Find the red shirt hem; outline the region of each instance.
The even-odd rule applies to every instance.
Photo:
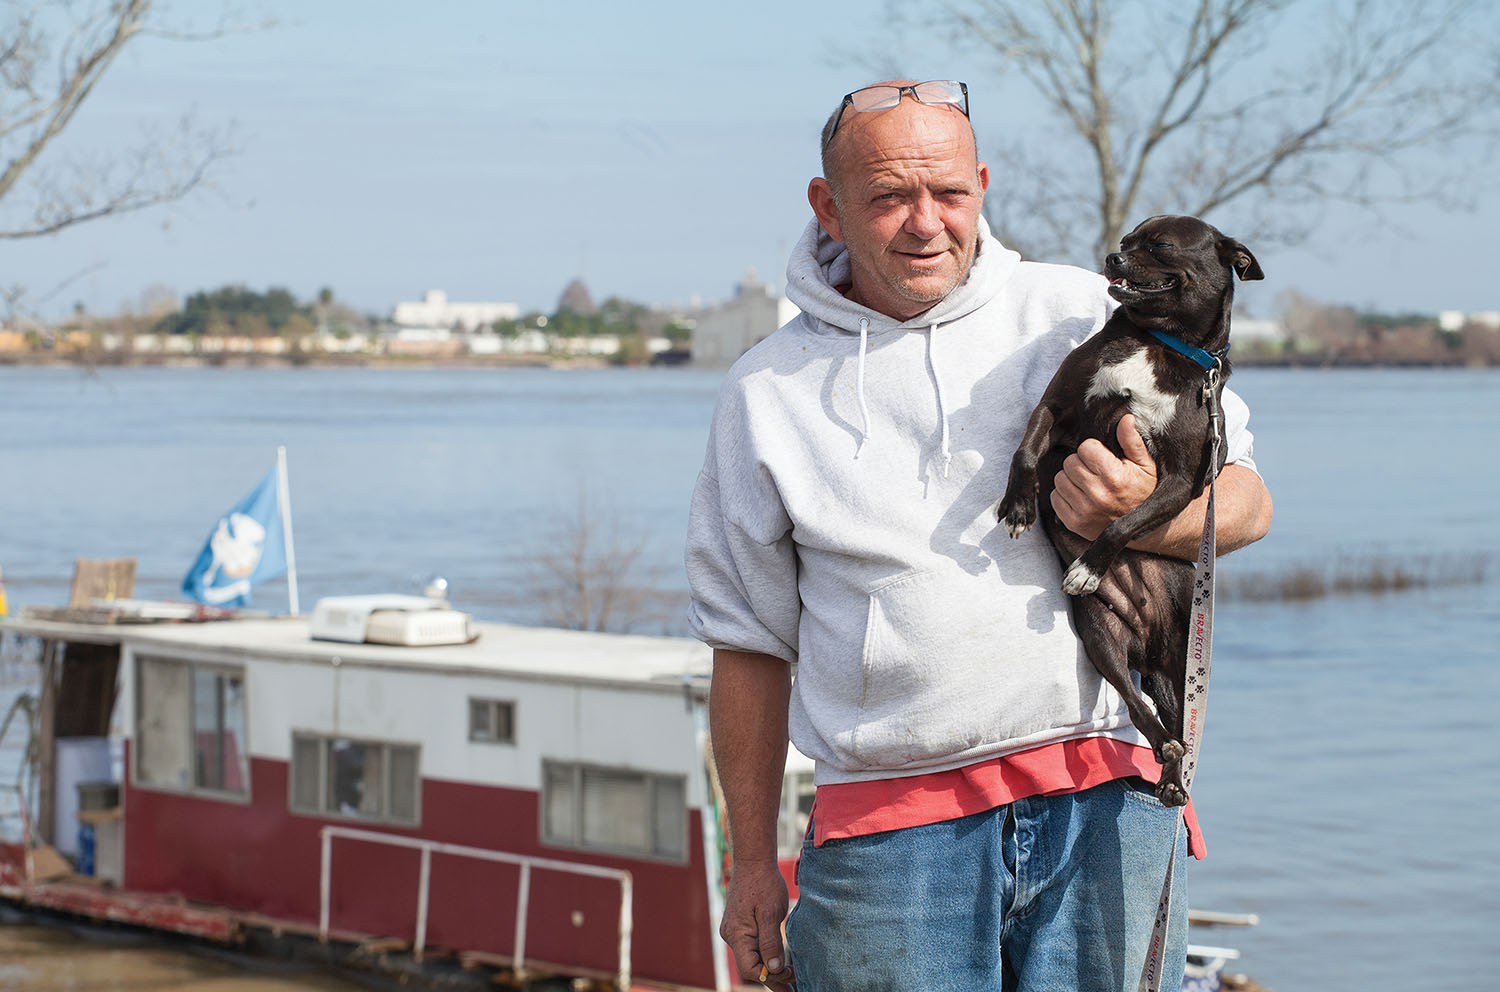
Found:
[[[1155,784],[1161,770],[1150,749],[1105,737],[1087,737],[1044,745],[954,769],[915,776],[824,785],[817,788],[813,810],[815,847],[832,838],[846,838],[945,821],[986,811],[1028,796],[1067,794],[1133,775]],[[1190,853],[1201,860],[1207,851],[1191,800],[1184,810]]]

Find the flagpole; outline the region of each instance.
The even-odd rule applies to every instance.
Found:
[[[277,446],[278,498],[283,530],[285,554],[287,567],[287,579],[290,615],[296,617],[299,613],[299,608],[293,538],[285,446]]]

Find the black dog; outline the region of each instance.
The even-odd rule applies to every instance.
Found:
[[[1223,467],[1223,418],[1211,418],[1206,385],[1211,383],[1214,411],[1229,371],[1227,352],[1234,275],[1248,281],[1264,278],[1258,262],[1242,244],[1192,216],[1158,216],[1141,223],[1104,262],[1111,295],[1121,304],[1101,330],[1067,355],[1028,421],[1023,442],[1015,454],[998,516],[1013,538],[1030,529],[1039,508],[1044,528],[1066,568],[1062,589],[1072,595],[1074,623],[1089,659],[1125,699],[1134,725],[1149,739],[1163,770],[1156,795],[1169,805],[1183,805],[1187,797],[1180,764],[1184,753],[1181,703],[1194,568],[1190,562],[1127,549],[1127,544],[1168,522],[1188,505]],[[1157,467],[1156,489],[1144,502],[1109,525],[1093,543],[1065,529],[1052,509],[1050,497],[1064,459],[1087,438],[1096,438],[1122,458],[1116,430],[1123,415],[1131,412]],[[1217,357],[1219,374],[1212,381],[1201,365],[1150,334],[1153,329]],[[1154,714],[1131,682],[1130,669],[1141,671],[1142,685],[1156,705]],[[1210,424],[1220,433],[1218,463],[1210,465]],[[1098,588],[1107,571],[1113,584],[1108,601]]]

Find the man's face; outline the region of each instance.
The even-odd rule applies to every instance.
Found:
[[[978,219],[988,180],[987,167],[978,162],[967,119],[953,107],[922,105],[908,96],[894,109],[864,113],[846,112],[834,141],[839,143],[836,176],[812,181],[809,197],[824,229],[848,248],[853,273],[848,298],[902,321],[926,311],[952,291],[966,275],[977,251]]]

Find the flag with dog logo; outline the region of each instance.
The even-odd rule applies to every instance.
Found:
[[[274,468],[249,494],[218,519],[197,559],[183,580],[182,590],[185,595],[198,602],[217,607],[242,607],[249,604],[252,587],[260,582],[285,574],[287,570],[278,470]]]

